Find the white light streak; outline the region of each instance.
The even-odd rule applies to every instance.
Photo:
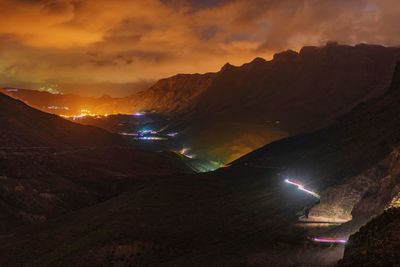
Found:
[[[290,179],[285,179],[285,182],[289,184],[294,185],[300,190],[309,194],[319,199],[320,199],[320,196],[316,193],[305,188],[304,187],[304,186],[295,182],[288,180]]]

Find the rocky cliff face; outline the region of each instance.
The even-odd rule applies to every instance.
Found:
[[[163,112],[169,113],[173,112],[177,113],[182,112],[187,112],[188,110],[192,110],[200,95],[209,89],[209,88],[217,74],[213,73],[208,73],[206,74],[181,74],[168,78],[160,80],[154,85],[148,89],[133,96],[131,105],[137,109],[154,109]]]
[[[400,208],[392,208],[372,220],[366,225],[362,227],[359,231],[351,237],[345,251],[343,259],[339,262],[338,266],[398,266],[400,263],[399,255],[400,247],[399,233],[400,235]]]
[[[311,218],[321,221],[332,221],[349,222],[341,226],[343,232],[348,234],[352,233],[374,217],[380,214],[387,208],[396,206],[397,197],[400,193],[400,181],[398,177],[400,176],[400,152],[399,148],[393,148],[393,151],[383,160],[361,174],[347,179],[338,185],[330,188],[321,192],[321,203],[313,208],[310,213]]]
[[[353,207],[352,214],[353,220],[341,226],[350,233],[357,232],[351,236],[345,250],[344,257],[337,266],[395,266],[400,264],[399,256],[400,242],[398,237],[400,233],[400,203],[399,199],[400,193],[400,151],[396,147],[389,157],[376,167],[384,171],[378,177],[372,177],[372,184],[359,202]]]

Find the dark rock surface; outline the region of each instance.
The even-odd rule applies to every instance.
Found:
[[[355,234],[351,236],[345,250],[344,257],[339,263],[338,266],[387,266],[400,266],[400,237],[400,208],[394,208],[388,210],[381,215],[371,220],[368,224],[364,226]]]

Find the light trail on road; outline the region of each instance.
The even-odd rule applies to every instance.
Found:
[[[347,243],[347,239],[341,238],[335,238],[319,237],[314,237],[310,239],[312,240],[312,241],[320,243],[338,243],[343,244]]]
[[[294,185],[300,190],[309,194],[319,199],[320,199],[320,196],[316,193],[312,191],[305,188],[304,187],[304,186],[298,183],[292,181],[288,179],[285,179],[285,182],[289,184]]]

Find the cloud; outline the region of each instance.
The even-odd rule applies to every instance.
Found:
[[[0,78],[4,84],[8,81],[22,84],[56,82],[63,84],[125,84],[144,84],[140,81],[148,81],[184,72],[199,72],[216,71],[226,62],[241,64],[257,56],[270,58],[274,52],[287,49],[298,49],[305,45],[320,45],[330,40],[335,40],[341,43],[352,44],[363,42],[391,45],[399,45],[400,37],[398,27],[400,20],[400,3],[396,0],[210,0],[203,1],[185,0],[130,0],[120,1],[98,0],[1,0],[0,9],[4,11],[0,23]]]

